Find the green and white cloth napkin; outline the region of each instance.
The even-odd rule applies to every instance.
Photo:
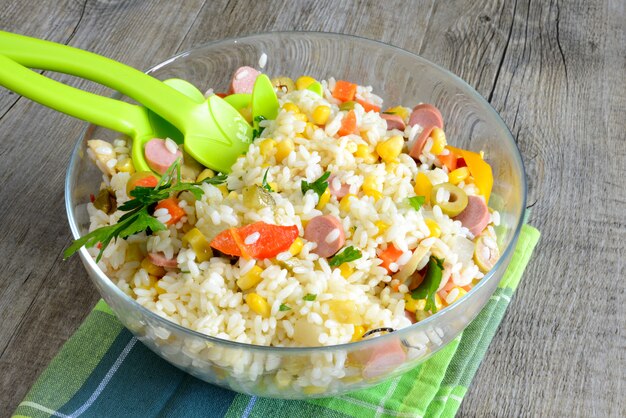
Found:
[[[281,400],[243,395],[205,383],[175,368],[150,351],[123,327],[104,302],[100,301],[75,334],[71,337],[31,389],[14,413],[17,417],[207,417],[230,418],[267,417],[401,417],[453,417],[458,409],[511,300],[540,235],[539,230],[524,224],[512,260],[499,286],[484,309],[460,336],[426,362],[401,376],[391,379],[371,388],[331,398],[304,400]]]

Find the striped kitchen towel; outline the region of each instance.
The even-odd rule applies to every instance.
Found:
[[[281,400],[244,395],[203,382],[177,369],[150,351],[122,326],[104,302],[100,301],[78,330],[68,341],[42,374],[13,414],[20,417],[232,417],[374,417],[453,417],[459,406],[516,289],[540,235],[535,228],[525,225],[522,229],[513,258],[499,286],[484,309],[462,334],[426,362],[401,376],[386,381],[374,387],[332,398],[304,400]]]

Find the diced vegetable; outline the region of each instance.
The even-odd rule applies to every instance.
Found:
[[[354,99],[357,89],[357,85],[343,80],[337,80],[334,88],[332,94],[333,97],[343,102],[350,101]]]
[[[354,327],[354,331],[351,340],[351,342],[355,342],[361,340],[366,331],[365,327],[361,326],[362,325],[358,325]]]
[[[271,156],[276,148],[276,144],[277,144],[275,140],[271,138],[264,138],[259,144],[259,151],[261,155],[265,158],[267,158]]]
[[[437,157],[443,165],[447,167],[449,172],[451,172],[456,169],[457,165],[457,155],[453,152],[449,152],[451,153],[445,154],[446,155],[441,154]]]
[[[210,169],[206,168],[207,169],[202,170],[196,179],[196,182],[201,182],[206,179],[209,178],[213,178],[215,175],[214,171]]]
[[[459,215],[468,205],[468,197],[464,190],[450,183],[441,183],[433,186],[431,193],[431,201],[433,205],[438,205],[441,209],[443,213],[451,217]],[[445,190],[449,195],[448,201],[438,199],[438,191],[441,189]]]
[[[196,260],[199,262],[207,261],[213,256],[209,241],[205,236],[199,229],[194,227],[185,234],[182,238],[182,243],[183,247],[188,246],[193,250],[196,256]]]
[[[375,152],[370,152],[368,145],[364,144],[358,144],[357,149],[355,153],[355,157],[362,158],[365,163],[373,164],[378,161],[378,154]]]
[[[340,210],[345,212],[349,212],[351,204],[350,205],[350,200],[351,198],[355,198],[357,197],[353,194],[346,194],[341,200],[339,204]]]
[[[403,253],[402,251],[396,248],[393,244],[389,244],[386,249],[379,252],[378,256],[382,261],[381,266],[387,269],[389,273],[393,273],[390,269],[390,265],[396,262]]]
[[[106,188],[101,190],[95,198],[93,202],[95,208],[100,210],[107,214],[113,213],[116,209],[116,200],[112,192]]]
[[[344,117],[341,121],[341,127],[338,132],[338,136],[343,136],[355,133],[357,128],[357,124],[356,115],[354,110],[350,110]]]
[[[243,196],[244,204],[250,208],[255,209],[259,209],[270,206],[271,207],[275,206],[275,202],[273,198],[269,192],[261,187],[256,185],[245,187],[242,191]]]
[[[141,264],[141,268],[143,268],[148,274],[159,278],[164,276],[166,274],[166,270],[163,267],[153,264],[148,257],[147,257],[142,260]]]
[[[257,286],[262,280],[261,273],[262,275],[263,270],[260,266],[255,265],[247,272],[240,277],[236,282],[238,287],[243,291],[245,291]]]
[[[288,102],[282,105],[282,109],[288,112],[292,112],[292,113],[296,114],[301,112],[300,108],[295,104],[291,102]]]
[[[404,140],[402,136],[398,135],[388,138],[388,139],[377,144],[376,151],[383,161],[388,163],[396,160],[402,151]]]
[[[382,197],[382,185],[380,184],[380,180],[377,176],[373,175],[369,175],[365,177],[362,187],[363,191],[365,195],[373,197],[377,200]]]
[[[395,106],[397,107],[390,108],[384,111],[384,113],[397,115],[400,116],[405,122],[409,117],[409,111],[407,108],[400,106]]]
[[[436,293],[442,279],[443,265],[443,260],[439,259],[435,256],[431,256],[428,263],[426,276],[418,288],[411,293],[411,297],[414,299],[426,299],[426,303],[424,309],[433,313],[437,312],[438,308],[435,301]]]
[[[431,131],[430,136],[433,140],[433,144],[430,151],[434,155],[439,155],[444,150],[447,143],[445,133],[440,127],[436,127]]]
[[[337,267],[344,263],[361,259],[362,255],[361,251],[357,249],[352,246],[349,246],[339,253],[335,255],[330,259],[329,264],[332,267]]]
[[[133,174],[129,179],[126,186],[126,192],[129,197],[133,198],[131,195],[131,191],[138,187],[149,187],[153,188],[157,186],[158,180],[156,176],[152,172],[146,171],[140,171]]]
[[[448,177],[450,183],[456,185],[465,180],[469,177],[470,173],[468,168],[466,167],[462,167],[456,169],[449,173]]]
[[[155,207],[155,211],[161,209],[166,209],[170,215],[171,219],[165,223],[168,225],[173,225],[182,219],[182,217],[186,215],[185,211],[178,205],[179,200],[175,197],[171,197],[160,201]]]
[[[427,175],[421,172],[416,175],[414,190],[417,195],[426,197],[426,202],[429,202],[432,189],[432,184],[429,179]]]
[[[379,235],[384,234],[387,229],[388,229],[390,225],[387,223],[383,221],[380,220],[375,222],[374,223],[378,231],[377,235]]]
[[[380,107],[374,104],[361,99],[355,98],[355,101],[361,105],[364,108],[365,112],[373,111],[378,113],[379,111],[380,113]]]
[[[262,259],[274,257],[278,254],[289,249],[298,236],[298,230],[297,226],[282,226],[270,224],[261,221],[238,228],[231,228],[221,232],[211,242],[211,247],[231,256],[241,256],[245,258],[253,258]],[[258,238],[252,243],[246,243],[246,238],[258,232]]]
[[[331,300],[326,303],[329,305],[330,310],[337,321],[341,323],[347,323],[357,325],[361,323],[362,319],[359,313],[356,305],[353,300]]]
[[[485,197],[486,204],[487,202],[488,204],[493,184],[493,175],[491,167],[488,163],[484,161],[480,154],[469,151],[448,146],[446,148],[450,150],[451,152],[461,156],[468,168],[476,186],[479,190],[480,194]]]
[[[441,229],[437,222],[435,220],[428,218],[424,219],[424,220],[428,228],[430,233],[429,237],[433,237],[438,238],[441,236]]]
[[[302,90],[306,89],[312,84],[316,82],[317,81],[313,78],[309,76],[302,76],[297,79],[295,83],[297,91],[298,90]]]
[[[331,195],[329,188],[326,188],[326,189],[319,198],[318,204],[316,205],[316,209],[321,210],[325,209],[324,208],[328,203],[330,199]]]
[[[252,311],[265,318],[269,318],[271,312],[271,308],[269,304],[265,298],[255,293],[250,293],[245,296],[246,303]]]
[[[275,158],[278,163],[282,162],[295,148],[293,140],[289,138],[287,138],[277,143],[276,147],[276,151]]]
[[[351,100],[341,103],[339,106],[339,110],[346,111],[353,110],[356,103],[356,102]]]
[[[289,248],[289,252],[294,256],[298,255],[301,251],[304,245],[304,242],[302,238],[298,237],[294,241]]]
[[[354,271],[353,267],[347,262],[343,262],[339,267],[342,276],[346,279],[352,275]]]
[[[319,106],[318,106],[313,110],[312,117],[313,122],[318,125],[325,125],[329,118],[330,114],[330,108],[327,106],[321,105]]]

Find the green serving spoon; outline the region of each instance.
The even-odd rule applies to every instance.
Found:
[[[81,119],[128,135],[133,138],[132,157],[136,170],[148,171],[149,167],[144,156],[143,147],[151,138],[163,135],[163,123],[149,113],[147,108],[172,125],[184,136],[184,148],[191,156],[204,165],[222,172],[228,172],[238,156],[245,152],[251,143],[252,129],[238,111],[220,97],[213,95],[201,101],[197,93],[188,91],[188,83],[176,81],[173,87],[128,66],[101,56],[64,45],[0,31],[0,84],[39,103]],[[112,88],[144,105],[146,108],[89,93],[57,82],[26,68],[27,67],[62,72],[91,80]],[[176,90],[185,90],[184,94]]]

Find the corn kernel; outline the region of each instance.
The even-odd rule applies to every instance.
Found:
[[[240,277],[236,282],[238,287],[243,291],[250,289],[254,287],[259,284],[262,280],[261,276],[263,269],[256,265],[254,267]]]
[[[141,263],[141,267],[150,275],[157,277],[161,277],[165,275],[166,273],[165,269],[163,267],[153,264],[147,257],[143,259]]]
[[[250,293],[245,296],[245,301],[252,311],[265,318],[269,318],[271,311],[269,304],[265,298],[255,293]]]
[[[229,191],[226,184],[222,184],[216,187],[221,191],[222,194],[224,198],[225,197],[229,194]]]
[[[200,173],[196,179],[196,182],[200,182],[208,178],[213,178],[215,175],[214,171],[210,169],[207,168],[200,172]]]
[[[410,312],[414,313],[418,311],[423,311],[425,307],[426,303],[426,299],[413,299],[410,293],[406,293],[404,297],[405,301],[405,309]]]
[[[303,113],[296,113],[294,116],[295,119],[304,122],[308,122],[308,120],[307,116]]]
[[[378,178],[373,175],[368,175],[364,180],[362,187],[364,193],[368,196],[375,197],[373,198],[377,200],[382,197],[381,186],[378,182]]]
[[[378,235],[382,234],[389,228],[389,224],[385,223],[387,222],[381,221],[379,220],[374,223],[378,230]]]
[[[449,183],[456,185],[468,178],[470,173],[468,167],[462,167],[456,169],[449,173],[448,178]]]
[[[298,255],[302,249],[304,245],[304,240],[303,242],[302,238],[298,237],[291,245],[289,249],[289,252],[294,256]]]
[[[303,90],[307,88],[316,81],[315,79],[309,76],[301,76],[295,82],[297,91],[298,90]]]
[[[441,236],[441,229],[437,222],[432,219],[426,218],[424,220],[430,232],[429,237],[433,237],[438,238]]]
[[[196,256],[197,261],[200,262],[208,261],[213,255],[210,243],[203,233],[197,228],[193,228],[186,233],[182,238],[182,243],[183,247],[189,246],[194,252]]]
[[[439,297],[439,293],[436,293],[435,296],[435,305],[437,310],[439,310],[443,308],[444,307],[443,302],[440,296]]]
[[[327,302],[331,311],[338,322],[345,323],[357,324],[361,322],[361,317],[359,313],[356,305],[353,300],[332,300]]]
[[[426,174],[422,173],[418,173],[415,180],[415,184],[414,189],[415,193],[419,196],[423,196],[426,198],[426,202],[430,202],[430,196],[432,188],[432,184]]]
[[[315,124],[320,125],[325,125],[327,122],[329,118],[330,114],[330,109],[328,106],[320,105],[315,108],[312,114],[312,118]]]
[[[377,144],[376,151],[383,161],[388,163],[393,161],[401,154],[402,148],[404,144],[404,140],[402,136],[397,135],[391,137],[388,139]]]
[[[339,205],[341,211],[348,212],[350,211],[350,205],[351,207],[350,198],[355,198],[357,197],[353,194],[347,194],[342,198],[341,199]]]
[[[359,325],[355,326],[354,327],[354,331],[351,340],[353,342],[360,340],[365,333],[365,329],[363,326]]]
[[[277,162],[281,162],[293,151],[295,147],[293,141],[290,139],[285,139],[277,144],[277,148],[275,157],[276,157]]]
[[[276,192],[278,191],[278,184],[275,182],[268,182],[268,184],[273,191]]]
[[[385,111],[385,113],[391,113],[399,116],[404,120],[406,120],[409,116],[409,114],[408,109],[401,106],[395,106],[397,107],[390,108]]]
[[[374,152],[370,152],[369,147],[365,144],[358,144],[357,149],[354,155],[358,158],[362,158],[363,159],[365,163],[373,164],[377,162],[378,160],[378,155]]]
[[[282,109],[288,112],[291,112],[295,114],[300,113],[300,108],[295,104],[291,102],[286,102],[288,103],[283,104]]]
[[[331,196],[330,189],[327,187],[326,189],[320,197],[317,206],[316,204],[316,209],[321,210],[323,210],[329,201]]]
[[[338,267],[340,271],[342,276],[346,279],[352,275],[354,271],[353,267],[349,264],[349,263],[345,262]]]
[[[267,138],[260,142],[259,147],[260,154],[265,158],[266,158],[270,157],[273,153],[275,148],[276,148],[276,143],[275,139]]]
[[[430,151],[434,155],[439,155],[444,150],[447,143],[445,134],[443,130],[437,127],[435,127],[431,132],[430,136],[433,140],[433,144]]]
[[[135,172],[134,165],[133,167],[132,161],[130,158],[126,158],[122,160],[120,159],[115,166],[116,170],[120,172],[126,172],[132,174]]]

